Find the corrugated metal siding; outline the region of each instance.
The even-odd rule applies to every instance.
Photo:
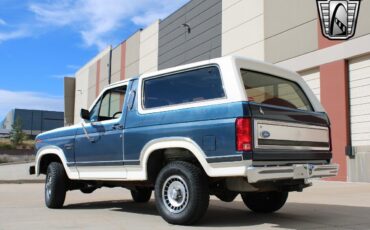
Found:
[[[188,63],[219,57],[221,56],[222,8],[222,0],[205,0],[203,1],[197,0],[190,2],[171,15],[167,18],[160,22],[159,29],[159,69],[162,69]],[[191,31],[189,34],[182,24],[187,23],[191,27]]]
[[[319,69],[313,69],[311,70],[310,70],[303,72],[300,73],[302,77],[308,85],[320,102],[320,73]]]
[[[366,145],[370,146],[370,55],[362,57],[351,60],[349,64],[350,78],[350,101],[351,109],[350,107],[351,119],[351,128],[352,146],[361,146]]]

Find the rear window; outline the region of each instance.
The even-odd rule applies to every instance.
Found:
[[[206,67],[207,68],[198,69],[150,79],[144,81],[144,108],[152,108],[175,105],[187,103],[197,102],[225,97],[219,70],[216,66]]]
[[[308,111],[312,111],[312,107],[308,99],[302,90],[297,83],[281,78],[266,74],[252,71],[245,70],[241,70],[241,73],[244,84],[245,89],[249,100],[257,103],[264,104],[286,107],[296,109],[304,110]]]

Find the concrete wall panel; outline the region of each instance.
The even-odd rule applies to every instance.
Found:
[[[109,85],[109,72],[110,58],[110,54],[109,52],[103,56],[100,61],[100,78],[99,89],[99,93],[107,86]]]
[[[120,47],[123,45],[120,45],[118,46],[112,50],[112,55],[111,72],[111,83],[114,83],[120,81],[121,71],[121,52],[122,48]]]
[[[265,44],[265,60],[272,63],[275,63],[302,55],[316,50],[318,49],[318,30],[317,26],[318,24],[317,20],[314,20],[274,36],[266,39]]]
[[[310,0],[265,0],[264,6],[265,28],[265,37],[267,38],[281,33],[292,29],[300,25],[317,19],[317,8],[316,1]],[[307,31],[306,35],[312,32],[311,31]]]
[[[134,77],[139,75],[139,69],[140,49],[140,30],[133,35],[126,41],[126,55],[125,53],[126,61],[126,66],[125,75],[126,79],[129,78]]]
[[[65,77],[64,80],[64,122],[65,126],[73,125],[74,123],[75,95],[76,79],[72,77]]]
[[[222,4],[223,4],[223,15],[222,32],[224,33],[247,22],[252,20],[257,17],[263,15],[263,1],[259,0],[250,0],[236,1],[224,0]]]
[[[264,5],[264,32],[266,41],[265,44],[265,60],[269,62],[275,63],[314,51],[318,49],[318,35],[319,31],[318,26],[318,19],[316,1],[308,0],[265,0]]]
[[[369,15],[370,9],[370,1],[366,0],[368,1],[361,1],[360,9],[357,24],[356,32],[354,38],[363,36],[369,34],[370,34],[370,19]]]
[[[156,71],[158,68],[158,49],[159,21],[157,21],[151,25],[140,33],[140,58],[139,69],[140,69],[139,73],[142,74],[147,72]]]
[[[227,0],[223,0],[222,13],[222,56],[231,55],[239,55],[257,59],[264,60],[264,30],[263,1],[257,0],[233,1]]]
[[[223,55],[237,54],[239,50],[241,50],[254,45],[264,40],[263,27],[263,17],[259,16],[247,22],[224,33],[222,38],[223,42],[222,51],[223,49]]]
[[[90,74],[90,68],[84,68],[77,72],[75,76],[76,80],[75,96],[74,111],[74,123],[76,123],[80,121],[80,112],[81,108],[83,108],[87,109],[89,105],[89,94],[91,94],[89,88],[91,83]],[[93,94],[95,98],[95,84],[93,84],[94,88],[94,91]]]
[[[221,40],[222,0],[206,0],[204,1],[192,1],[161,22],[159,26],[159,57],[158,64],[160,69],[171,67],[192,62],[197,59],[198,61],[221,56]],[[188,24],[191,29],[190,34],[183,25],[184,23]]]
[[[97,63],[95,63],[89,66],[88,75],[88,83],[89,81],[88,87],[88,91],[87,106],[84,108],[88,109],[95,99],[97,95],[96,93],[97,81],[97,72],[98,70]]]

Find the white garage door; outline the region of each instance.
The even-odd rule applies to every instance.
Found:
[[[306,82],[313,92],[320,102],[320,72],[318,68],[310,70],[307,71],[301,72],[299,73]]]
[[[370,145],[370,55],[358,58],[351,60],[349,64],[350,78],[350,100],[351,126],[352,146],[359,146]]]

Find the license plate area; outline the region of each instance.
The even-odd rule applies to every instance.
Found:
[[[321,150],[328,151],[330,148],[329,134],[329,130],[327,127],[307,125],[288,122],[271,121],[263,120],[254,120],[254,147],[257,149],[274,150],[278,149],[293,150]]]

